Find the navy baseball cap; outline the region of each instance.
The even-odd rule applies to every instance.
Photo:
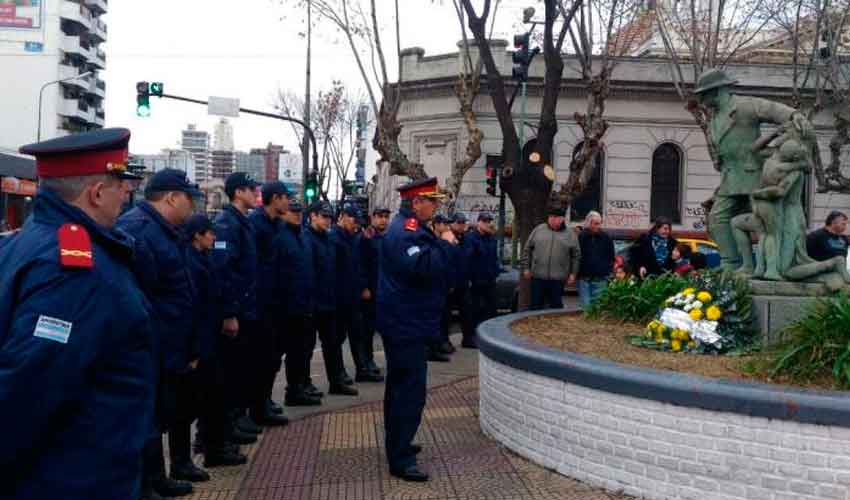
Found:
[[[301,212],[303,209],[302,205],[300,201],[296,199],[293,199],[289,201],[288,207],[288,211],[293,212]]]
[[[361,218],[361,212],[357,206],[351,205],[346,205],[342,207],[341,213],[355,218]]]
[[[435,223],[442,224],[446,224],[450,222],[450,219],[442,214],[438,214],[434,216],[433,221]]]
[[[204,195],[199,189],[197,184],[189,182],[186,172],[178,169],[166,168],[155,173],[152,178],[148,181],[144,191],[145,196],[158,192],[171,192],[169,191],[183,192],[194,198],[199,198]]]
[[[461,212],[457,212],[452,216],[451,221],[453,223],[466,223],[467,221],[467,217]]]
[[[334,212],[332,208],[327,202],[315,202],[308,207],[308,213],[313,214],[319,214],[323,216],[330,217],[334,217]]]
[[[188,219],[184,225],[184,230],[190,238],[196,234],[207,232],[205,231],[213,230],[213,225],[209,218],[204,214],[194,214]]]
[[[286,184],[281,181],[272,181],[266,183],[262,185],[261,192],[263,199],[270,198],[275,195],[284,195],[290,197],[292,194],[290,190]]]
[[[483,212],[478,215],[478,221],[485,221],[489,222],[494,220],[494,218],[491,213],[485,212]]]
[[[225,192],[230,198],[236,191],[238,189],[247,187],[253,189],[260,185],[248,174],[243,172],[236,172],[229,175],[228,176],[225,181]]]
[[[372,213],[373,215],[378,214],[389,214],[391,213],[390,209],[389,209],[385,207],[378,207],[373,209]]]

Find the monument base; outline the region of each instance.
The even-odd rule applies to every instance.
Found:
[[[831,296],[834,292],[826,283],[750,280],[751,285],[755,326],[762,334],[762,342],[763,346],[775,345],[783,340],[782,331],[785,327],[801,318],[808,307],[822,297]]]

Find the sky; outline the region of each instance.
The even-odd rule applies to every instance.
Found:
[[[205,106],[151,98],[152,115],[146,118],[136,117],[135,86],[136,81],[162,81],[167,93],[206,100],[210,96],[238,98],[242,107],[273,112],[274,97],[279,88],[304,93],[306,60],[306,11],[291,0],[242,0],[238,2],[215,0],[111,0],[106,20],[108,26],[107,67],[102,76],[107,83],[106,126],[123,126],[132,129],[131,152],[138,154],[156,153],[161,149],[178,146],[181,131],[191,122],[212,134],[218,118],[208,115]],[[420,46],[426,49],[426,55],[454,52],[461,33],[450,0],[401,0],[402,47]],[[344,80],[354,91],[364,88],[351,52],[341,35],[327,22],[317,21],[313,33],[312,82],[313,92],[329,88],[333,79]],[[297,151],[297,141],[289,124],[244,114],[232,120],[236,149],[245,150],[272,142]],[[377,0],[385,47],[395,48],[393,0]],[[535,1],[504,0],[498,23],[509,30],[512,18],[519,18],[522,7]]]

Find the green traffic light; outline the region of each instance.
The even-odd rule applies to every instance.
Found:
[[[148,117],[151,115],[151,111],[149,106],[145,105],[139,105],[137,108],[137,116],[142,117]]]
[[[315,196],[315,190],[312,188],[307,188],[305,192],[306,197],[311,198]]]

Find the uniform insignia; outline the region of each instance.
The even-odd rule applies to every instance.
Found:
[[[420,247],[416,246],[412,246],[407,249],[407,255],[412,257],[414,255],[420,252],[421,251]]]
[[[74,323],[43,315],[40,315],[33,334],[36,337],[58,342],[63,344],[67,344]]]
[[[418,220],[415,218],[408,218],[405,222],[404,228],[408,231],[416,231],[418,228]]]
[[[227,248],[227,242],[225,241],[216,241],[214,244],[214,249],[219,250],[226,250]]]
[[[94,263],[93,261],[92,246],[90,236],[83,226],[73,223],[67,223],[60,227],[57,234],[60,252],[60,262],[63,267],[82,268],[93,268]]]

